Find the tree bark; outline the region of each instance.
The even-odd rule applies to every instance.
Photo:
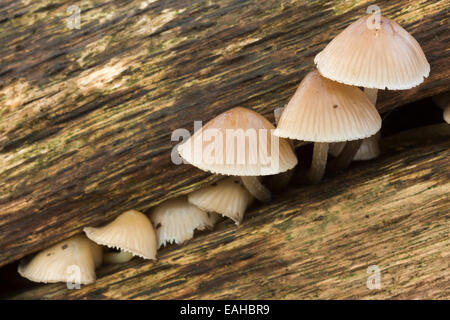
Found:
[[[217,178],[187,165],[173,165],[170,152],[177,142],[171,142],[171,132],[178,128],[192,129],[194,120],[206,121],[234,106],[250,107],[273,120],[273,110],[286,103],[305,74],[314,68],[313,57],[341,30],[365,13],[370,1],[337,2],[230,0],[208,2],[188,0],[81,2],[81,29],[70,29],[67,24],[69,4],[64,0],[22,1],[5,0],[0,6],[0,164],[0,266],[16,260],[79,232],[86,226],[105,223],[127,209],[147,210],[163,200],[189,192]],[[420,87],[400,92],[380,92],[379,111],[385,112],[399,105],[445,91],[449,85],[447,44],[450,40],[446,22],[449,1],[378,1],[382,14],[397,21],[413,34],[422,46],[431,66],[431,75]]]

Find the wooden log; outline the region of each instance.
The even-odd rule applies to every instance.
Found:
[[[313,68],[313,57],[341,30],[365,13],[370,1],[268,1],[250,0],[198,1],[188,0],[166,1],[118,1],[81,3],[81,29],[68,29],[68,3],[62,0],[20,1],[5,0],[0,6],[0,164],[0,266],[20,258],[79,232],[82,227],[106,222],[127,209],[146,210],[163,200],[191,191],[216,178],[188,166],[176,166],[171,161],[171,132],[178,128],[192,129],[194,120],[207,120],[233,106],[250,107],[272,118],[272,110],[285,104],[304,75]],[[395,19],[417,38],[427,55],[433,72],[422,86],[406,91],[380,93],[379,108],[383,112],[402,104],[447,90],[449,86],[447,14],[449,1],[377,1],[385,16]]]
[[[346,173],[317,185],[292,189],[269,204],[254,208],[247,216],[243,224],[237,228],[230,222],[222,222],[215,231],[201,234],[183,246],[174,246],[160,250],[158,263],[135,259],[124,265],[105,267],[98,272],[99,278],[95,283],[77,290],[68,290],[64,284],[43,285],[14,297],[21,299],[106,299],[306,299],[448,299],[450,272],[449,264],[450,242],[449,238],[450,222],[449,200],[450,180],[449,164],[450,154],[449,125],[445,137],[424,141],[419,146],[415,140],[394,147],[384,144],[384,154],[378,160],[361,163]],[[370,291],[367,286],[368,266],[377,266],[380,272],[380,289]]]

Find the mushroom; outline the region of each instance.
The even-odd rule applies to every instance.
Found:
[[[187,197],[181,197],[167,200],[153,208],[149,215],[150,219],[155,227],[158,244],[158,248],[167,244],[174,243],[180,244],[192,238],[194,234],[194,230],[202,230],[213,227],[218,218],[216,214],[207,213],[194,205],[188,202]]]
[[[20,275],[34,282],[52,283],[59,282],[71,282],[77,284],[89,284],[94,282],[96,278],[95,270],[102,262],[102,250],[98,245],[88,239],[83,235],[77,235],[54,245],[38,253],[29,261],[24,260],[19,264],[18,271]]]
[[[380,131],[378,133],[370,137],[363,140],[358,150],[353,159],[353,161],[364,161],[371,160],[378,157],[380,154],[380,148],[379,144],[380,136]],[[334,157],[338,157],[342,151],[345,145],[345,142],[338,143],[334,143],[330,144],[329,149],[329,153]]]
[[[146,259],[156,260],[157,243],[154,229],[150,221],[146,215],[136,210],[130,210],[123,213],[113,221],[106,225],[98,228],[90,227],[83,228],[88,238],[99,244],[114,249],[122,251],[120,252],[109,252],[105,254],[105,262],[112,263],[122,263],[130,260],[134,255]]]
[[[332,81],[322,76],[316,70],[307,74],[300,84],[295,93],[282,113],[275,135],[287,138],[314,142],[314,147],[312,163],[308,175],[309,179],[314,183],[320,182],[324,174],[327,160],[329,143],[361,139],[369,137],[379,131],[381,124],[380,115],[364,93],[359,88]]]
[[[346,84],[365,88],[365,92],[374,106],[376,105],[378,89],[401,90],[413,88],[423,82],[430,72],[430,66],[418,42],[404,29],[394,21],[380,15],[379,24],[374,24],[372,20],[374,16],[370,15],[361,18],[350,25],[330,42],[314,59],[315,64],[322,75],[332,80]],[[337,162],[337,167],[342,169],[348,166],[356,153],[361,142],[347,143]]]
[[[297,159],[288,141],[284,139],[279,139],[273,135],[274,126],[263,116],[249,109],[237,107],[220,114],[210,121],[184,143],[178,147],[178,151],[184,160],[202,170],[223,175],[240,176],[244,185],[253,196],[264,203],[270,200],[271,193],[261,182],[258,177],[281,173],[293,168],[297,163]]]
[[[242,185],[242,181],[237,177],[229,177],[225,179],[206,187],[200,189],[188,195],[188,201],[203,210],[210,212],[215,212],[231,219],[238,225],[242,222],[244,214],[247,208],[253,202],[253,197],[246,188]]]

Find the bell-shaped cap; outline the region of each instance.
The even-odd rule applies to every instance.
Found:
[[[366,95],[359,88],[332,81],[322,76],[315,70],[306,75],[281,115],[275,134],[287,138],[316,142],[336,142],[363,139],[375,134],[381,127],[381,117]]]
[[[418,42],[404,29],[397,22],[379,15],[379,25],[372,15],[361,18],[350,25],[330,42],[323,51],[316,55],[315,60],[318,69],[322,75],[328,78],[345,84],[370,88],[397,90],[408,89],[416,86],[423,82],[430,72],[430,66]]]
[[[82,235],[77,235],[52,246],[40,252],[28,261],[24,260],[19,264],[18,271],[20,275],[34,282],[52,283],[59,282],[69,282],[75,284],[89,284],[94,282],[96,278],[95,270],[102,262],[102,248]]]
[[[243,185],[239,177],[230,177],[211,185],[200,189],[188,195],[189,202],[202,209],[208,212],[215,212],[220,214],[233,220],[236,224],[240,224],[243,220],[244,214],[247,208],[253,201],[253,197]]]
[[[88,238],[99,244],[112,248],[121,250],[146,259],[156,259],[157,243],[154,229],[150,221],[146,215],[136,210],[131,210],[123,213],[110,223],[102,227],[97,228],[91,227],[83,228]]]
[[[149,216],[156,230],[158,244],[158,248],[167,244],[174,243],[180,244],[194,237],[194,230],[202,230],[213,227],[218,218],[216,214],[207,213],[194,205],[188,202],[187,197],[178,198],[167,200],[152,209]]]
[[[258,176],[275,174],[289,170],[297,164],[297,159],[287,140],[279,138],[273,135],[274,126],[264,117],[254,111],[244,108],[236,107],[221,114],[207,123],[188,140],[177,148],[183,159],[202,170],[224,175],[243,176]]]

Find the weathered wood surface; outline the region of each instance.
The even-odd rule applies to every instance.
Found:
[[[254,208],[246,216],[244,223],[238,227],[223,221],[213,232],[201,234],[185,245],[166,248],[159,252],[159,261],[155,263],[136,259],[124,265],[105,267],[98,272],[99,278],[95,284],[83,287],[79,290],[67,290],[65,284],[47,285],[26,292],[15,298],[77,298],[100,299],[107,298],[128,299],[270,299],[301,299],[305,298],[342,299],[396,298],[401,299],[448,299],[450,295],[450,200],[450,125],[445,137],[429,139],[418,144],[416,139],[395,148],[385,149],[381,159],[363,163],[342,175],[329,179],[318,185],[292,189],[269,204]],[[381,271],[381,290],[370,290],[366,287],[367,267],[377,265]]]
[[[4,0],[0,7],[0,266],[29,254],[80,231],[83,226],[97,224],[111,219],[126,209],[146,210],[164,199],[190,191],[214,178],[189,166],[176,166],[171,163],[170,152],[175,143],[170,141],[170,132],[178,127],[192,130],[194,120],[208,120],[226,109],[236,106],[250,107],[271,117],[273,109],[285,104],[303,76],[313,68],[313,58],[339,31],[364,14],[371,1],[272,1],[246,0],[196,1],[189,0],[129,1],[97,1],[81,2],[81,29],[69,30],[66,25],[68,3],[62,0],[24,1]],[[415,36],[422,45],[431,65],[431,75],[422,86],[409,91],[381,93],[379,108],[383,112],[402,104],[447,90],[449,86],[448,19],[449,1],[403,1],[377,1],[384,15],[396,20]]]

